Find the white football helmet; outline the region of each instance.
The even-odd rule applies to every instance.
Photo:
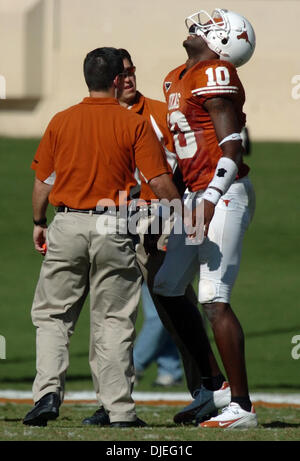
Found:
[[[210,49],[216,53],[224,60],[229,61],[237,67],[246,63],[251,57],[255,48],[255,34],[252,26],[248,20],[239,14],[225,9],[215,9],[210,16],[204,9],[186,18],[185,22],[190,34],[201,36],[205,41]]]

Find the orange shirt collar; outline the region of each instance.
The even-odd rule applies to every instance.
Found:
[[[81,102],[81,104],[97,104],[112,104],[119,105],[119,102],[114,98],[105,98],[89,97],[85,97]]]
[[[135,112],[136,113],[142,114],[145,102],[145,98],[138,90],[137,92],[137,97],[138,95],[137,102],[131,107],[131,111]]]

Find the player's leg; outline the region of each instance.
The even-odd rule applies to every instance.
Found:
[[[180,340],[192,358],[197,368],[201,373],[203,386],[199,385],[193,390],[192,395],[195,400],[189,405],[177,413],[174,417],[174,422],[179,423],[191,423],[197,418],[199,422],[215,413],[218,408],[229,403],[230,393],[229,386],[225,383],[225,379],[217,363],[209,342],[199,310],[184,296],[172,296],[172,290],[163,292],[164,294],[156,294],[160,302]],[[174,254],[168,250],[165,261],[157,275],[161,288],[163,277],[168,277],[168,272],[172,276],[172,268],[176,267],[181,269],[184,258],[184,251],[193,248],[193,256],[196,252],[194,246],[185,246],[181,251],[177,250]],[[173,274],[177,278],[180,271]],[[178,280],[175,282],[178,290]],[[198,268],[198,262],[196,257],[196,265]],[[185,245],[185,236],[182,244]],[[184,294],[184,285],[181,290]],[[183,264],[183,275],[185,267]],[[160,271],[166,271],[162,274]]]
[[[145,280],[147,281],[148,287],[160,318],[163,324],[172,337],[180,352],[189,390],[192,395],[201,385],[202,381],[202,371],[199,369],[198,364],[194,359],[194,355],[189,351],[178,332],[171,315],[169,311],[161,301],[159,296],[153,292],[153,286],[155,277],[162,265],[165,258],[166,252],[158,250],[156,254],[147,255],[143,243],[144,236],[141,234],[140,242],[136,248],[137,259]],[[203,327],[201,315],[197,306],[197,299],[190,284],[189,283],[186,293],[188,305],[188,309],[192,311],[192,315],[197,318],[199,329]],[[191,248],[191,253],[182,255],[186,258],[185,266],[189,268],[189,258],[197,260]],[[191,269],[191,273],[188,277],[192,280],[194,275],[198,267],[196,263]],[[183,269],[183,260],[180,263],[180,269]],[[176,262],[177,266],[171,268],[174,272],[175,267],[178,267],[178,262]],[[179,272],[175,271],[177,277]],[[149,227],[145,225],[142,227],[146,228]],[[176,235],[177,239],[181,235]]]
[[[149,254],[145,251],[144,242],[144,233],[148,228],[152,218],[149,218],[140,224],[140,240],[136,247],[136,252],[137,260],[145,281],[147,282],[148,288],[161,321],[166,329],[172,337],[180,353],[182,360],[188,387],[191,394],[193,394],[195,390],[201,386],[202,378],[201,370],[199,370],[198,366],[177,333],[169,314],[161,303],[158,297],[153,291],[154,278],[162,265],[166,254],[166,252],[162,250],[166,243],[166,236],[160,236],[158,243],[158,251],[154,254]],[[188,285],[186,292],[187,297],[197,310],[197,297],[191,285]]]
[[[209,343],[208,339],[199,310],[189,301],[185,295],[186,289],[188,285],[193,279],[198,267],[198,261],[197,250],[194,245],[186,245],[186,237],[184,231],[180,234],[176,234],[172,232],[170,236],[165,259],[155,278],[154,285],[154,292],[168,315],[172,324],[173,328],[199,368],[204,379],[219,375],[220,371]]]
[[[179,383],[182,377],[182,370],[180,358],[176,346],[169,333],[161,322],[145,281],[142,286],[142,294],[141,298],[144,318],[142,328],[138,336],[134,346],[134,362],[136,373],[141,374],[154,360],[157,365],[157,377],[154,384],[159,385],[164,385],[168,386]]]
[[[243,237],[250,221],[251,213],[248,203],[248,196],[243,182],[240,181],[231,186],[228,193],[221,198],[217,206],[209,231],[207,240],[198,251],[201,263],[198,295],[199,301],[203,306],[212,327],[215,337],[231,386],[232,395],[248,394],[244,355],[244,335],[240,324],[229,303],[232,290],[239,271],[241,257]]]
[[[248,396],[248,389],[246,368],[244,350],[244,334],[240,323],[232,309],[229,303],[216,302],[203,304],[204,310],[209,320],[214,336],[215,341],[221,356],[224,367],[230,384],[232,397],[244,396]]]
[[[243,237],[253,214],[253,205],[251,201],[250,191],[251,187],[247,179],[235,182],[226,195],[222,197],[216,208],[214,217],[209,230],[208,237],[199,256],[206,262],[200,266],[199,299],[203,306],[211,325],[216,343],[222,359],[223,364],[227,374],[231,389],[231,401],[239,405],[243,411],[251,413],[251,402],[249,396],[244,348],[244,335],[240,323],[230,305],[230,295],[239,270],[242,248]],[[254,418],[251,414],[248,418]]]
[[[192,403],[174,416],[175,423],[190,423],[194,421],[199,411],[203,408],[203,412],[199,417],[204,417],[208,414],[214,413],[218,407],[229,402],[230,390],[220,369],[210,346],[200,313],[186,297],[182,296],[189,281],[193,279],[195,271],[199,268],[198,255],[198,246],[186,244],[186,236],[184,232],[180,235],[171,234],[168,244],[166,258],[155,279],[154,290],[159,298],[160,302],[171,319],[173,326],[193,361],[201,372],[203,386],[199,385],[194,389],[192,394],[195,399]]]

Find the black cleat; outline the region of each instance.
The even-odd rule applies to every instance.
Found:
[[[33,426],[47,426],[47,421],[56,419],[59,415],[59,410],[60,402],[59,398],[57,394],[52,392],[47,394],[40,399],[35,405],[26,415],[23,421],[23,424]]]
[[[122,428],[139,427],[146,427],[147,425],[145,422],[138,418],[134,421],[122,421],[114,422],[110,423],[110,427],[118,428]]]
[[[92,416],[85,418],[82,422],[82,424],[87,425],[109,426],[110,422],[108,414],[105,410],[103,406],[101,406]]]

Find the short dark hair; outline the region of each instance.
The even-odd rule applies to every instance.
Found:
[[[90,91],[96,91],[107,90],[111,87],[116,76],[123,72],[124,68],[123,63],[123,59],[120,52],[116,48],[108,47],[101,47],[103,48],[98,48],[88,53],[84,61],[84,75],[86,83]]]
[[[131,56],[127,50],[122,48],[119,48],[118,50],[120,53],[123,60],[126,59],[129,61],[131,66],[133,66],[133,62]]]

